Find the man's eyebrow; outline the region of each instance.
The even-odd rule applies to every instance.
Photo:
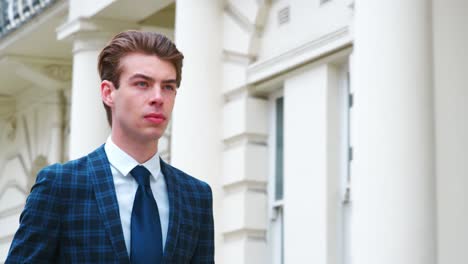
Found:
[[[146,75],[137,73],[130,77],[130,81],[134,80],[135,79],[141,78],[151,82],[155,82],[155,79]],[[168,79],[166,80],[162,80],[161,82],[166,84],[177,83],[177,80],[175,79]]]
[[[176,85],[177,81],[174,79],[170,79],[166,80],[163,80],[162,83],[167,83],[165,84],[170,83],[175,83]]]
[[[153,78],[143,74],[137,74],[139,73],[135,74],[128,79],[132,80],[140,78],[153,82],[156,81]]]

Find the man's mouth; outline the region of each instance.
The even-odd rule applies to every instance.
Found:
[[[166,119],[166,117],[162,114],[155,113],[151,113],[144,116],[144,118],[148,121],[152,123],[159,124],[165,121]]]

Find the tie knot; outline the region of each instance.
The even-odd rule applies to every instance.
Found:
[[[143,166],[139,165],[138,165],[133,169],[131,170],[131,174],[135,179],[138,183],[139,185],[146,186],[150,186],[149,179],[150,172]]]

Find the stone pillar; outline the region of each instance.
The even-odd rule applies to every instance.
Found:
[[[171,162],[177,167],[202,180],[206,181],[212,186],[214,197],[214,205],[215,223],[219,223],[220,217],[218,213],[220,205],[220,185],[222,149],[221,132],[222,98],[221,93],[222,27],[222,13],[223,1],[202,0],[198,1],[182,0],[176,3],[175,41],[178,48],[185,56],[182,72],[182,84],[178,91],[176,102],[173,114],[171,144]],[[220,238],[219,233],[216,233],[216,250],[217,256],[221,255],[219,246]]]
[[[104,46],[109,36],[104,37],[97,37],[93,38],[79,37],[74,39],[73,48],[73,72],[71,102],[71,108],[69,146],[69,159],[75,159],[87,154],[105,142],[106,138],[110,133],[110,128],[107,121],[100,94],[100,79],[97,70],[97,58],[100,51]]]
[[[356,1],[355,14],[355,36],[352,75],[354,79],[352,85],[355,95],[355,105],[353,111],[351,143],[354,147],[354,160],[352,165],[353,193],[353,220],[352,263],[367,264],[432,264],[436,263],[436,245],[434,157],[434,133],[431,30],[431,5],[429,0],[397,1]]]
[[[468,45],[468,32],[466,28],[468,21],[468,1],[462,0],[432,0],[433,7],[434,71],[435,114],[436,130],[436,150],[437,185],[438,263],[463,264],[468,258],[466,247],[468,240],[468,208],[467,204],[468,196],[466,189],[468,185],[468,164],[467,160],[468,154],[468,121],[466,117],[468,113],[468,91],[467,87],[468,79],[467,68],[468,54],[465,49]]]

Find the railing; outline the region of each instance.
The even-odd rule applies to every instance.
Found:
[[[0,0],[0,39],[6,35],[19,27],[24,23],[28,21],[36,15],[42,12],[46,8],[58,0]]]

